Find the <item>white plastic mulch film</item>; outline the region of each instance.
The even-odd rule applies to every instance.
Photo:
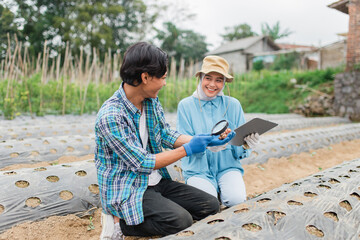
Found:
[[[261,239],[359,239],[360,235],[360,158],[318,173],[300,180],[282,186],[269,192],[249,200],[244,203],[225,210],[218,214],[211,216],[196,223],[192,226],[177,234],[166,237],[161,239],[184,240],[207,240],[212,239],[216,240]]]
[[[39,220],[54,215],[65,215],[75,213],[81,216],[89,214],[101,205],[99,198],[99,192],[96,171],[93,160],[88,160],[84,161],[44,167],[20,169],[8,171],[0,171],[0,183],[2,190],[0,196],[0,232],[5,230],[16,224],[26,221],[30,221]]]

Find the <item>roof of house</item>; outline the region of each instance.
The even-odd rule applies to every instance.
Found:
[[[283,49],[289,50],[293,49],[294,51],[294,49],[301,50],[316,50],[317,48],[313,46],[301,45],[293,44],[281,43],[277,43],[277,44],[280,48],[280,49],[284,50]]]
[[[218,48],[214,50],[207,53],[206,55],[219,54],[237,51],[245,50],[250,47],[257,42],[265,38],[268,40],[269,45],[270,45],[275,49],[280,49],[269,37],[265,36],[252,36],[254,37],[249,37],[225,43]]]
[[[349,0],[338,0],[338,1],[328,5],[328,7],[333,8],[344,13],[349,14],[348,9]]]

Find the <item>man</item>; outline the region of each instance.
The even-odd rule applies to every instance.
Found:
[[[199,220],[219,211],[219,201],[214,197],[193,187],[178,182],[172,181],[165,167],[183,157],[203,152],[207,146],[215,146],[222,145],[231,140],[235,133],[231,133],[223,140],[209,134],[191,136],[183,135],[170,129],[169,125],[165,122],[163,109],[157,97],[161,88],[166,85],[167,67],[167,54],[160,49],[148,43],[140,42],[132,46],[126,51],[120,71],[123,82],[114,95],[105,102],[98,113],[95,126],[96,143],[95,158],[103,212],[102,216],[103,230],[100,239],[119,239],[122,235],[139,236],[170,235],[180,231],[190,226],[194,220]],[[163,152],[161,148],[168,148],[173,150]]]

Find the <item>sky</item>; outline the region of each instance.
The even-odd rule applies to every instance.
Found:
[[[184,29],[189,29],[206,36],[206,42],[212,44],[208,50],[212,50],[220,46],[223,38],[219,35],[225,33],[225,27],[231,27],[239,24],[248,23],[254,32],[261,33],[261,23],[268,23],[271,27],[279,20],[281,30],[288,29],[293,32],[289,37],[278,40],[278,43],[286,43],[304,45],[310,45],[318,47],[330,44],[344,38],[337,35],[339,33],[346,33],[348,30],[348,23],[349,19],[348,15],[327,6],[338,0],[178,0],[173,2],[180,7],[188,9],[187,13],[192,13],[196,15],[193,20],[185,19],[178,21],[176,25]]]

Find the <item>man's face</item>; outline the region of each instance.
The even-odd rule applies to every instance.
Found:
[[[202,89],[207,97],[213,97],[217,95],[223,88],[224,84],[224,76],[221,74],[215,72],[211,72],[207,74],[206,74],[203,79],[201,83],[201,85]]]
[[[146,91],[146,92],[148,96],[147,97],[151,98],[155,98],[159,95],[158,94],[162,87],[166,85],[166,83],[167,71],[163,76],[159,78],[155,76],[150,76],[149,79],[149,84],[147,84]]]

